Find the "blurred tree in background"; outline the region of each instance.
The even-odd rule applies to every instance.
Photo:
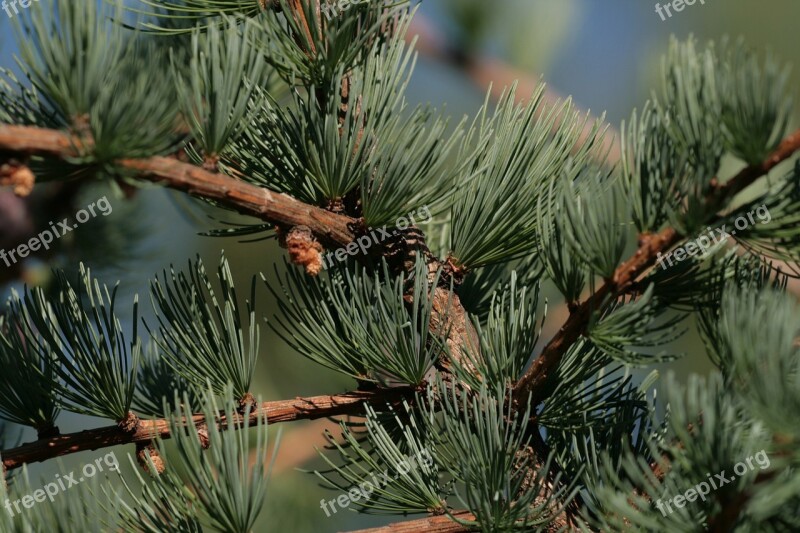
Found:
[[[781,59],[792,59],[791,5],[764,12],[754,25],[749,1],[696,7],[665,23],[643,2],[430,1],[412,18],[403,2],[338,4],[321,13],[305,0],[144,0],[100,7],[45,0],[0,23],[15,27],[20,64],[8,59],[0,86],[0,179],[16,191],[0,192],[0,249],[11,250],[100,198],[111,198],[113,217],[94,217],[31,257],[1,269],[11,299],[2,320],[0,395],[4,467],[11,501],[41,486],[23,465],[104,446],[135,443],[137,460],[152,476],[127,467],[109,485],[95,480],[23,513],[0,513],[0,530],[333,530],[386,522],[386,518],[349,519],[343,507],[381,514],[429,514],[433,517],[391,526],[396,531],[599,529],[790,531],[796,529],[798,478],[796,474],[797,314],[789,291],[796,255],[796,174],[785,163],[798,147],[786,99],[798,85],[778,63],[718,37],[743,27],[747,46],[771,45]],[[718,247],[710,259],[691,258],[666,271],[650,270],[660,253],[693,240],[709,226],[723,227],[763,205],[773,217]],[[658,505],[762,450],[769,451],[770,467],[744,476],[702,501],[664,514]],[[320,272],[321,257],[423,208],[434,216]],[[574,94],[579,105],[608,110],[612,124],[629,116],[621,138],[545,87],[532,71]],[[268,498],[264,498],[271,451],[269,422],[323,418],[285,435]],[[313,488],[313,478],[279,473],[312,460],[314,444],[330,448],[315,464],[327,490]],[[707,379],[659,380],[655,368],[709,373]],[[385,471],[394,477],[374,491],[338,498]],[[118,425],[59,437],[59,428],[89,428],[91,415]],[[480,106],[490,82],[493,89],[475,121],[446,120]],[[327,393],[331,396],[261,403],[254,394],[272,398]],[[410,78],[412,37],[421,55],[417,74]],[[413,103],[434,99],[448,104],[447,113]],[[199,202],[145,183],[164,185],[206,200]],[[685,39],[689,33],[716,38],[716,46]],[[681,36],[661,63],[669,33]],[[417,458],[407,473],[396,469],[402,458]],[[98,452],[87,451],[71,464],[90,463]],[[134,303],[149,281],[150,298]],[[200,431],[184,431],[189,418]]]

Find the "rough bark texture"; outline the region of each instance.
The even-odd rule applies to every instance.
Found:
[[[87,450],[94,450],[119,445],[135,443],[148,443],[156,438],[169,439],[171,435],[168,421],[164,419],[140,420],[134,431],[126,431],[116,425],[93,429],[36,441],[3,452],[2,457],[4,469],[9,470],[21,467],[24,463],[32,463]],[[249,419],[254,424],[259,417],[270,423],[287,422],[305,419],[309,420],[338,415],[363,413],[366,404],[384,407],[387,403],[394,405],[413,395],[414,390],[406,386],[369,392],[352,392],[339,395],[318,396],[262,403],[259,409],[250,413]],[[232,424],[239,426],[243,423],[241,416],[232,421],[221,415],[216,421],[222,428]],[[196,415],[188,422],[197,427],[205,425],[206,421],[202,415]]]
[[[417,533],[421,532],[438,533],[458,533],[472,531],[473,530],[454,521],[449,517],[444,515],[442,516],[433,516],[419,519],[396,523],[381,527],[359,530],[352,533]],[[475,517],[467,511],[454,511],[452,515],[463,520],[475,520]]]

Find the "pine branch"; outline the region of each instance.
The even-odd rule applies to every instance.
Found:
[[[121,169],[134,172],[137,178],[161,184],[197,197],[214,200],[241,213],[289,228],[301,226],[307,227],[315,237],[324,243],[345,246],[356,240],[360,223],[355,219],[298,201],[290,196],[252,185],[241,180],[221,174],[209,172],[199,167],[170,158],[157,156],[140,159],[125,159],[114,162]],[[0,149],[17,154],[48,156],[70,161],[80,157],[89,142],[55,130],[23,126],[0,125]],[[434,299],[435,319],[431,321],[432,332],[450,329],[448,341],[452,356],[462,360],[462,346],[465,341],[475,344],[475,334],[466,312],[457,296],[444,289],[438,289]],[[430,272],[436,272],[440,262],[431,257]],[[403,259],[418,252],[404,249]],[[407,267],[408,261],[400,260],[400,267]],[[423,246],[422,253],[431,253]],[[465,360],[465,367],[470,368],[470,364]]]
[[[208,172],[199,167],[166,157],[152,157],[141,159],[123,159],[115,163],[124,170],[134,171],[140,179],[154,182],[199,197],[214,200],[243,214],[252,216],[269,222],[291,226],[306,226],[323,242],[345,246],[355,239],[356,235],[352,229],[356,221],[346,216],[338,215],[317,207],[303,203],[287,195],[274,192],[225,175]],[[85,142],[59,131],[33,127],[0,125],[0,149],[19,154],[50,156],[67,161],[81,156],[79,147],[85,146]]]
[[[471,529],[456,522],[447,516],[432,516],[424,518],[396,523],[385,526],[354,531],[351,533],[418,533],[422,532],[443,533],[458,533],[471,531]],[[473,520],[476,518],[467,511],[457,511],[450,513],[455,517],[465,520]]]
[[[765,175],[776,166],[790,157],[797,151],[800,146],[800,129],[786,137],[772,154],[765,161],[758,165],[749,166],[744,169],[736,176],[724,184],[716,186],[707,200],[711,205],[718,206],[721,204],[711,202],[723,202],[727,199],[731,198],[746,188],[761,176]]]
[[[171,438],[168,419],[155,419],[153,420],[141,420],[136,430],[132,432],[126,432],[115,425],[39,440],[1,452],[4,470],[10,470],[18,468],[25,464],[44,461],[53,458],[78,452],[134,443],[148,443],[156,438],[167,439]],[[268,423],[289,422],[300,420],[310,420],[333,416],[360,414],[367,404],[374,405],[397,404],[413,395],[413,388],[399,387],[371,392],[356,391],[337,395],[328,395],[267,402],[262,403],[259,409],[253,411],[250,415],[251,425],[260,417],[265,417]],[[205,424],[205,418],[201,415],[195,415],[191,422],[197,427]],[[230,422],[223,415],[217,421],[221,427],[226,427]],[[232,421],[238,426],[242,425],[242,420]]]
[[[322,205],[315,197],[289,196],[276,193],[277,184],[270,184],[271,191],[238,179],[242,174],[234,172],[225,175],[214,172],[215,165],[194,166],[169,157],[143,157],[152,153],[167,153],[169,149],[151,150],[144,153],[114,151],[121,145],[111,143],[113,150],[102,151],[103,140],[98,133],[94,140],[64,132],[27,127],[0,125],[0,153],[42,156],[89,168],[107,165],[123,175],[164,185],[274,224],[295,262],[299,262],[291,250],[298,247],[298,232],[306,237],[305,250],[321,251],[318,241],[326,245],[340,246],[349,244],[369,229],[365,220],[376,226],[384,222],[376,222],[364,211],[363,219],[360,209],[347,211],[351,216],[343,216],[349,187],[330,195],[328,209],[322,209],[312,204]],[[580,304],[581,287],[574,291],[574,297],[568,297],[571,316],[513,388],[513,397],[521,418],[533,428],[542,420],[530,420],[530,414],[540,402],[552,394],[554,380],[565,367],[564,359],[573,344],[580,343],[596,313],[616,304],[620,297],[638,290],[638,281],[653,265],[659,252],[668,250],[687,236],[683,222],[675,221],[676,226],[653,234],[663,223],[663,219],[643,229],[636,254],[620,264],[625,239],[623,235],[612,240],[618,244],[607,254],[603,248],[593,256],[582,257],[595,273],[601,272],[605,280],[599,289]],[[494,530],[532,525],[528,520],[543,515],[529,496],[553,497],[554,506],[573,498],[567,494],[575,485],[570,481],[563,490],[554,490],[560,478],[550,466],[541,462],[549,443],[537,442],[538,446],[517,454],[526,456],[520,467],[530,474],[527,480],[544,479],[547,471],[550,485],[543,489],[527,487],[523,490],[515,487],[516,498],[498,504],[506,507],[495,517],[486,502],[498,502],[502,489],[493,487],[487,491],[474,491],[463,506],[470,509],[445,516],[438,514],[446,507],[446,499],[439,505],[440,488],[426,481],[425,487],[435,504],[424,501],[413,512],[430,511],[431,517],[365,531],[467,531],[479,526],[466,524],[480,521],[480,527]],[[191,435],[210,424],[234,428],[246,427],[246,422],[252,420],[277,422],[351,414],[375,402],[399,403],[420,389],[405,387],[364,392],[264,403],[252,414],[242,411],[237,414],[220,412],[214,407],[200,415],[187,411],[177,421],[186,425]],[[13,449],[4,458],[4,469],[14,469],[28,462],[35,462],[79,451],[137,442],[137,449],[154,440],[173,437],[180,442],[183,431],[176,430],[175,419],[136,422],[127,432],[115,426],[36,441]],[[701,219],[726,208],[731,199],[800,148],[800,130],[790,136],[762,163],[757,162],[775,145],[778,134],[768,144],[760,143],[757,151],[743,141],[737,143],[745,152],[757,155],[746,159],[749,166],[723,186],[716,181],[696,180],[696,185],[686,197]],[[449,331],[447,341],[458,368],[466,371],[459,377],[469,390],[469,373],[485,383],[488,374],[462,362],[464,343],[476,343],[477,334],[459,301],[443,283],[436,285],[432,300],[434,314],[422,324],[435,332]],[[464,271],[459,266],[476,266],[490,263],[489,259],[508,258],[512,256],[472,254],[483,260],[459,265],[454,258],[444,263],[433,255],[425,244],[424,234],[403,234],[392,246],[379,246],[371,252],[390,259],[393,273],[408,271],[410,264],[420,256],[424,256],[428,271],[437,281],[441,272],[448,282],[458,284]],[[302,50],[306,56],[323,49],[315,49],[313,36],[323,31],[314,21],[321,23],[319,10],[320,0],[281,0],[281,5],[295,13],[287,19],[298,23],[293,32],[298,45],[311,43]],[[496,477],[494,471],[485,467],[488,454],[473,453],[472,447],[462,446],[451,460],[451,471],[469,486],[489,485],[481,482]],[[750,495],[741,494],[722,504],[724,511],[711,520],[712,530],[728,530],[735,524]],[[350,87],[350,78],[344,77],[340,88],[338,82],[333,88],[335,96],[341,96],[339,111],[352,111],[361,105],[358,99],[349,100],[350,94],[356,95],[361,92]],[[697,149],[696,159],[718,160],[723,144],[716,138],[704,139]],[[692,115],[677,127],[681,136],[697,123],[705,128],[712,114]],[[595,235],[583,234],[573,239],[578,252],[588,248]],[[469,425],[452,430],[452,441],[468,442]],[[499,426],[498,420],[508,421],[500,416],[479,427],[483,430]],[[417,384],[428,371],[413,374],[406,382]],[[283,170],[274,174],[294,178],[295,170]],[[688,133],[683,140],[694,148],[695,136]],[[453,370],[443,361],[439,368],[446,374]],[[462,412],[455,408],[449,418],[455,421]],[[505,457],[501,470],[505,474],[510,464]],[[487,203],[479,201],[473,207],[486,207]],[[400,453],[394,445],[385,448]],[[517,368],[512,380],[519,375],[521,368]],[[520,449],[520,443],[506,449]],[[496,447],[488,446],[487,450],[495,453]],[[531,353],[535,340],[525,353]],[[640,298],[638,303],[646,303],[647,298]],[[668,176],[681,173],[666,171]],[[747,126],[753,121],[741,120]],[[356,144],[362,142],[359,132]],[[603,224],[590,224],[596,229]],[[258,3],[265,9],[265,0]],[[375,417],[369,406],[366,411]],[[315,274],[306,264],[307,272]],[[597,343],[593,331],[591,340]],[[433,357],[425,360],[428,366]],[[303,162],[298,173],[302,175]]]
[[[655,263],[658,253],[667,251],[670,247],[679,242],[682,237],[674,228],[667,228],[655,235],[641,235],[638,249],[633,256],[619,266],[612,277],[606,280],[599,290],[572,311],[568,319],[515,386],[514,396],[519,405],[525,405],[529,400],[533,406],[539,403],[548,395],[546,384],[571,345],[575,343],[584,332],[592,313],[600,309],[604,303],[622,293],[634,283],[639,276]],[[707,205],[715,210],[720,208],[721,204],[746,188],[759,178],[790,157],[800,149],[800,129],[786,138],[774,152],[761,164],[747,167],[729,181],[722,185],[716,183],[706,199]]]

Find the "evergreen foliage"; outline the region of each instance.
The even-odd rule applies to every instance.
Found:
[[[786,72],[771,56],[764,59],[740,42],[672,41],[663,66],[662,89],[623,126],[622,161],[612,166],[602,149],[605,127],[576,111],[570,100],[548,105],[541,85],[529,96],[509,87],[496,105],[487,101],[474,118],[451,122],[442,110],[408,107],[405,94],[416,56],[405,38],[414,11],[404,2],[360,2],[328,19],[311,0],[139,0],[131,25],[120,2],[39,1],[20,17],[17,30],[23,83],[7,69],[0,76],[0,123],[68,132],[75,143],[69,156],[34,151],[29,162],[39,178],[66,182],[76,170],[91,170],[96,179],[138,180],[126,159],[184,166],[181,178],[223,182],[214,196],[187,182],[178,186],[221,208],[243,211],[231,183],[254,186],[250,214],[260,218],[217,233],[235,235],[274,231],[297,263],[295,230],[308,230],[322,213],[345,219],[354,239],[427,205],[436,219],[420,227],[398,229],[385,241],[315,277],[291,264],[277,282],[253,283],[243,300],[223,255],[214,283],[199,259],[153,279],[148,288],[155,318],[140,325],[137,297],[123,304],[82,265],[77,282],[60,273],[54,290],[28,289],[11,297],[0,319],[0,437],[5,455],[27,458],[30,447],[13,448],[7,423],[33,428],[42,439],[55,437],[61,410],[111,420],[113,440],[85,443],[83,449],[134,443],[144,473],[94,480],[21,514],[0,511],[0,532],[69,531],[256,531],[268,491],[268,415],[252,389],[260,344],[260,324],[264,319],[293,349],[314,362],[352,378],[364,398],[340,423],[341,436],[320,452],[329,469],[315,473],[327,486],[346,494],[386,471],[394,475],[351,507],[360,511],[397,515],[428,513],[479,531],[792,531],[800,529],[800,324],[797,303],[785,287],[800,258],[800,163],[745,202],[734,196],[773,166],[762,167],[787,136],[791,109]],[[681,357],[663,348],[691,328],[693,318],[715,369],[706,377],[660,379],[658,363]],[[654,266],[657,252],[666,252],[713,228],[734,227],[734,221],[762,205],[771,218],[668,268]],[[658,505],[763,451],[770,464],[744,472],[703,498],[664,512]],[[567,301],[571,317],[551,342],[542,332],[553,323],[540,292],[547,283]],[[269,218],[257,203],[284,196],[298,200],[310,226]],[[35,491],[25,468],[0,483],[0,503]],[[315,233],[306,252],[342,246],[332,231]],[[264,317],[255,307],[257,289],[278,303],[277,317]],[[747,170],[731,178],[718,174],[723,156],[735,156]],[[121,320],[119,306],[131,306],[132,319]],[[530,395],[518,394],[532,378],[537,385]],[[191,163],[167,157],[181,150]]]

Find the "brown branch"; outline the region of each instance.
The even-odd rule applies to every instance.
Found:
[[[133,171],[138,179],[148,180],[196,196],[217,201],[221,204],[245,214],[289,228],[303,226],[324,243],[344,246],[354,241],[361,224],[355,219],[303,203],[285,194],[276,193],[235,178],[207,171],[199,167],[166,157],[151,157],[140,159],[123,159],[113,162],[124,170]],[[32,127],[0,125],[0,149],[25,155],[41,155],[55,157],[68,161],[80,158],[88,143],[62,132]],[[454,358],[463,359],[461,352],[464,341],[475,343],[474,330],[458,297],[442,290],[438,289],[431,329],[437,332],[450,330],[448,341]],[[415,247],[404,242],[400,262],[420,252]],[[420,234],[419,245],[425,254],[424,236]],[[434,271],[439,262],[431,257],[431,267]]]
[[[329,244],[347,245],[356,238],[353,228],[357,220],[298,201],[290,196],[265,189],[235,178],[207,171],[199,167],[170,158],[157,156],[143,159],[121,159],[114,163],[122,169],[136,172],[139,179],[150,181],[196,196],[217,201],[224,206],[268,222],[290,226],[306,226],[321,240]],[[82,145],[79,140],[63,132],[35,127],[0,125],[0,149],[20,154],[49,156],[67,160],[78,158],[82,155],[78,147]]]
[[[125,444],[149,442],[156,438],[167,439],[171,438],[168,420],[163,419],[141,420],[134,432],[125,432],[116,425],[82,431],[35,441],[1,452],[4,470],[12,470],[23,465],[83,451],[94,450]],[[330,395],[300,398],[262,403],[259,409],[250,414],[250,422],[254,423],[260,418],[265,418],[268,423],[289,422],[299,420],[310,420],[339,415],[362,413],[365,405],[396,404],[413,395],[414,389],[407,387],[399,387],[371,392],[351,392],[338,395]],[[229,421],[222,414],[217,421],[221,428],[231,423],[241,426],[242,420]],[[196,427],[207,423],[202,415],[196,415],[190,422]]]
[[[447,516],[433,516],[419,519],[396,523],[385,526],[354,531],[351,533],[458,533],[472,531],[472,529],[462,525]],[[475,520],[475,517],[467,511],[456,511],[451,514],[463,520]]]
[[[269,222],[291,226],[306,226],[321,240],[329,244],[347,245],[357,237],[351,228],[356,224],[356,220],[298,201],[290,196],[252,185],[240,180],[219,174],[208,172],[198,167],[165,157],[152,157],[145,159],[125,159],[117,162],[121,167],[139,172],[139,178],[162,184],[168,187],[186,192],[191,195],[215,200],[244,214],[254,216]]]
[[[526,403],[530,394],[531,405],[537,405],[549,394],[546,385],[552,373],[558,366],[567,351],[585,332],[591,313],[599,309],[610,299],[625,291],[641,275],[656,262],[658,252],[665,252],[683,237],[673,228],[667,228],[656,234],[641,236],[639,246],[634,255],[617,268],[612,278],[608,280],[590,297],[572,310],[568,319],[515,386],[514,395],[515,401],[521,405]],[[714,210],[719,209],[722,202],[733,197],[751,184],[759,177],[765,174],[800,150],[800,129],[788,136],[772,154],[762,164],[747,167],[724,185],[716,185],[707,197],[707,205]]]
[[[797,130],[784,139],[768,158],[760,164],[751,166],[744,169],[732,179],[722,185],[715,187],[707,201],[713,206],[719,207],[720,203],[734,196],[749,186],[757,179],[766,174],[778,165],[788,159],[797,151],[800,146],[800,130]]]

